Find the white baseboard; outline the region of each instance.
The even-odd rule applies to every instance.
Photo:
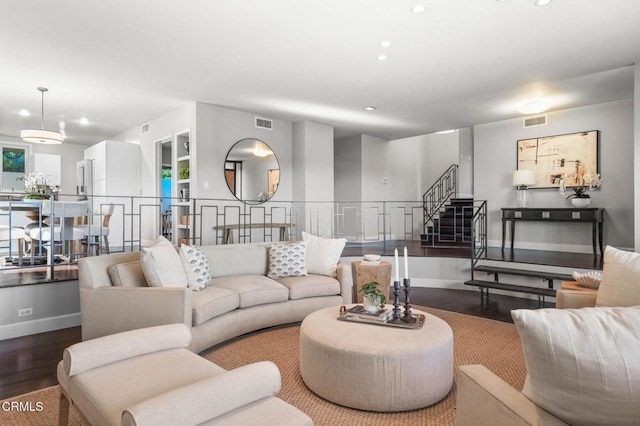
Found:
[[[0,326],[0,340],[8,339],[56,330],[78,326],[81,326],[80,313],[70,314],[15,323]]]

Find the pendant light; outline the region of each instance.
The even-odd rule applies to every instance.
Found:
[[[64,140],[64,136],[61,132],[46,130],[44,128],[44,93],[48,91],[48,89],[43,87],[36,88],[41,92],[42,100],[41,129],[29,129],[21,131],[21,137],[22,141],[45,144],[61,144]]]

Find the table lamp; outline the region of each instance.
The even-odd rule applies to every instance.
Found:
[[[516,170],[513,174],[513,178],[512,183],[517,189],[517,208],[527,208],[529,207],[527,190],[527,186],[536,184],[535,173],[531,170]]]

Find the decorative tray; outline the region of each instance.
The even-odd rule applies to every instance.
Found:
[[[343,305],[340,309],[340,313],[337,319],[343,321],[370,324],[409,329],[421,329],[425,320],[425,315],[421,314],[414,314],[410,316],[416,320],[412,322],[406,322],[402,320],[402,317],[397,320],[393,319],[393,310],[386,308],[377,314],[372,314],[365,311],[362,305],[356,305],[351,308],[347,309]]]

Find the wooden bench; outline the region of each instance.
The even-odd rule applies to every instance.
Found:
[[[464,285],[476,286],[480,288],[481,294],[481,302],[488,301],[489,295],[489,289],[495,289],[537,295],[540,306],[543,306],[546,297],[555,297],[556,292],[553,288],[553,280],[570,281],[574,280],[571,275],[559,273],[511,268],[500,267],[485,265],[479,265],[474,268],[474,272],[484,272],[494,275],[494,281],[472,279],[465,282]],[[521,276],[525,277],[538,278],[548,282],[548,288],[519,285],[500,282],[499,277],[500,274]]]
[[[513,268],[508,268],[485,265],[479,265],[474,268],[474,272],[485,272],[488,274],[494,274],[494,280],[499,282],[498,278],[499,274],[514,275],[528,277],[539,278],[548,282],[548,288],[553,289],[553,280],[568,281],[573,281],[573,277],[569,274],[565,274],[543,271],[528,270]]]

